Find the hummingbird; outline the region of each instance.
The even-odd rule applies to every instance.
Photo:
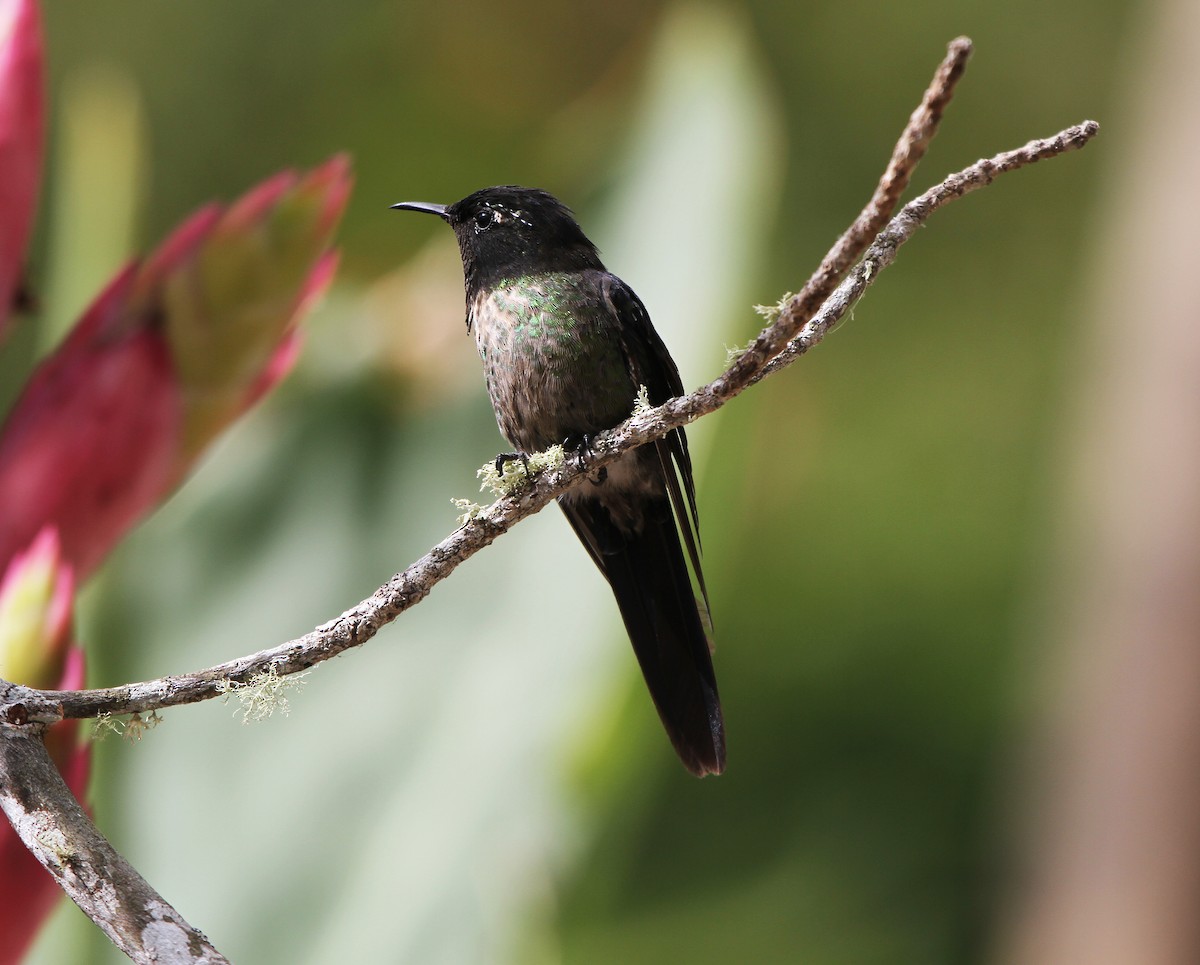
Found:
[[[637,294],[606,267],[567,206],[543,190],[513,186],[483,188],[450,205],[402,201],[391,208],[436,214],[454,230],[464,270],[467,331],[474,336],[500,432],[517,451],[497,456],[497,465],[558,444],[576,451],[584,465],[592,436],[629,418],[642,391],[653,406],[684,393],[678,370]],[[685,432],[679,427],[662,439],[634,449],[558,498],[559,506],[613,592],[646,683],[669,738],[686,768],[697,776],[722,773],[725,763],[724,727],[708,640],[688,569],[689,558],[707,610],[708,599],[700,564],[698,519],[692,468]]]

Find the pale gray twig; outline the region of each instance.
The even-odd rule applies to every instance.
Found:
[[[523,491],[499,499],[357,605],[298,639],[201,671],[95,690],[36,690],[0,681],[0,720],[50,721],[142,712],[205,700],[226,693],[228,682],[246,683],[259,673],[273,672],[281,676],[311,667],[363,643],[423,598],[461,563],[578,482],[584,474],[616,460],[622,454],[712,412],[762,378],[779,371],[817,344],[894,259],[898,250],[939,207],[993,182],[999,175],[1082,147],[1100,131],[1096,121],[1085,121],[1056,134],[970,165],[905,205],[872,242],[859,264],[825,301],[820,312],[808,313],[804,292],[793,297],[744,354],[709,384],[637,415],[612,430],[596,435],[586,471],[571,460],[538,474]]]
[[[204,935],[188,924],[101,835],[75,799],[47,752],[39,727],[0,725],[0,806],[24,844],[79,907],[106,933],[112,942],[135,962],[219,965],[228,961],[212,947]]]
[[[691,393],[644,412],[594,439],[586,471],[571,460],[536,475],[525,489],[495,501],[362,602],[304,636],[269,649],[200,671],[110,688],[76,691],[41,691],[0,682],[0,720],[41,722],[140,712],[203,700],[225,693],[229,683],[248,683],[255,675],[270,672],[282,676],[306,669],[367,641],[402,612],[420,601],[461,563],[582,479],[584,474],[612,462],[622,454],[717,409],[752,384],[786,366],[819,342],[895,257],[898,250],[936,209],[992,182],[998,175],[1084,146],[1100,130],[1095,121],[1087,121],[1052,136],[978,162],[954,174],[906,205],[869,246],[863,258],[817,313],[806,318],[801,295],[791,299],[753,345],[776,346],[775,354],[749,366],[743,361],[759,348],[752,347],[716,379]]]
[[[583,475],[618,459],[621,455],[717,409],[746,388],[786,366],[820,341],[895,257],[898,250],[937,208],[994,180],[999,174],[1084,146],[1100,129],[1092,120],[965,168],[906,205],[894,219],[887,221],[935,131],[971,50],[968,39],[954,40],[919,108],[913,115],[870,202],[834,246],[800,293],[785,300],[756,339],[712,382],[656,408],[639,411],[625,423],[594,438],[586,470],[570,459],[536,474],[524,488],[470,514],[464,525],[358,605],[299,639],[201,671],[115,687],[77,691],[41,691],[0,681],[0,803],[24,841],[84,910],[135,961],[225,962],[198,933],[189,927],[107,843],[76,804],[46,754],[39,735],[45,725],[66,718],[142,713],[247,689],[268,691],[282,679],[369,640],[379,629],[425,597],[462,562],[582,479]],[[149,940],[160,938],[172,948],[181,947],[194,957],[169,957]]]

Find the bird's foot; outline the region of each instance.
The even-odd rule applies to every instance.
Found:
[[[530,466],[528,454],[522,451],[515,452],[503,452],[497,455],[495,459],[495,466],[497,473],[503,475],[505,466],[511,462],[520,461],[522,464],[526,475],[530,475]]]
[[[573,451],[577,466],[581,471],[586,469],[588,457],[596,455],[593,446],[594,434],[584,433],[578,436],[571,436],[564,440],[563,448],[569,451]],[[589,481],[594,485],[601,485],[607,478],[607,467],[601,467],[593,477],[589,477]]]
[[[492,462],[487,463],[477,471],[477,476],[482,480],[481,489],[488,489],[498,497],[508,497],[524,490],[531,484],[535,463],[528,454],[522,451],[499,453]],[[523,472],[510,465],[520,462]]]
[[[522,451],[516,452],[503,452],[497,455],[495,459],[495,468],[498,475],[503,476],[505,467],[509,462],[519,461],[522,463],[527,479],[530,475],[530,466],[528,454]]]

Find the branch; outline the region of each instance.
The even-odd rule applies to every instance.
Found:
[[[283,676],[308,669],[372,638],[380,629],[421,600],[458,565],[600,467],[608,465],[627,452],[716,410],[749,386],[791,364],[819,342],[895,258],[898,251],[935,210],[994,181],[1001,174],[1083,147],[1100,129],[1095,121],[1086,121],[1054,135],[980,161],[952,175],[905,206],[868,247],[862,259],[827,298],[819,297],[829,275],[856,245],[854,226],[844,234],[806,288],[785,303],[778,315],[723,374],[693,392],[639,414],[593,440],[594,455],[583,469],[572,460],[538,474],[520,491],[497,500],[360,603],[305,635],[272,648],[197,672],[109,688],[75,691],[41,691],[0,681],[0,721],[48,723],[62,719],[145,712],[225,695],[230,684],[245,685],[264,674]]]
[[[225,961],[109,845],[78,806],[45,753],[40,729],[57,720],[146,712],[223,695],[241,686],[267,690],[282,679],[366,642],[400,614],[423,599],[462,562],[594,471],[628,452],[716,410],[751,385],[789,365],[822,339],[897,255],[898,250],[938,208],[993,181],[998,175],[1084,146],[1100,129],[1092,120],[969,166],[909,203],[888,222],[936,130],[971,51],[970,41],[960,37],[953,44],[900,138],[873,197],[798,294],[781,303],[767,326],[718,378],[689,394],[643,412],[596,438],[586,469],[570,460],[535,475],[520,490],[500,498],[359,604],[297,640],[197,672],[109,688],[78,691],[43,691],[0,681],[0,805],[26,844],[79,905],[135,961]]]
[[[79,907],[107,934],[111,941],[136,963],[154,962],[228,964],[201,933],[192,927],[151,887],[96,829],[68,788],[48,754],[38,728],[0,725],[0,806],[25,845]]]
[[[809,322],[803,315],[802,293],[787,302],[778,322],[783,325],[786,316],[791,316],[785,327],[796,332],[783,350],[750,379],[748,384],[753,384],[789,365],[819,341],[827,331],[841,319],[881,271],[893,262],[900,246],[910,239],[934,211],[955,200],[990,184],[1000,175],[1084,147],[1099,131],[1099,123],[1089,120],[1063,130],[1051,138],[1032,140],[1022,147],[984,159],[956,173],[907,204],[873,241],[854,271],[822,307],[820,314]],[[814,339],[809,328],[820,330]],[[827,324],[821,324],[822,317],[830,318]],[[841,302],[848,294],[850,300]]]
[[[781,313],[788,316],[793,335],[810,318],[833,291],[848,269],[876,237],[893,213],[917,166],[935,135],[972,51],[970,38],[960,37],[950,43],[946,57],[939,66],[917,109],[913,112],[894,149],[889,163],[870,200],[856,219],[838,239],[799,293],[786,301]],[[743,389],[761,379],[764,365],[779,353],[786,339],[776,327],[768,326],[747,349],[741,359],[724,375]],[[758,375],[749,374],[752,367],[758,370]]]

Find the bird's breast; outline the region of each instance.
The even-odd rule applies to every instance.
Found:
[[[587,276],[563,273],[513,281],[476,294],[469,309],[471,323],[484,368],[488,389],[500,429],[512,445],[525,451],[538,451],[571,437],[594,433],[617,424],[631,413],[636,392],[621,345],[620,333],[597,281]]]

